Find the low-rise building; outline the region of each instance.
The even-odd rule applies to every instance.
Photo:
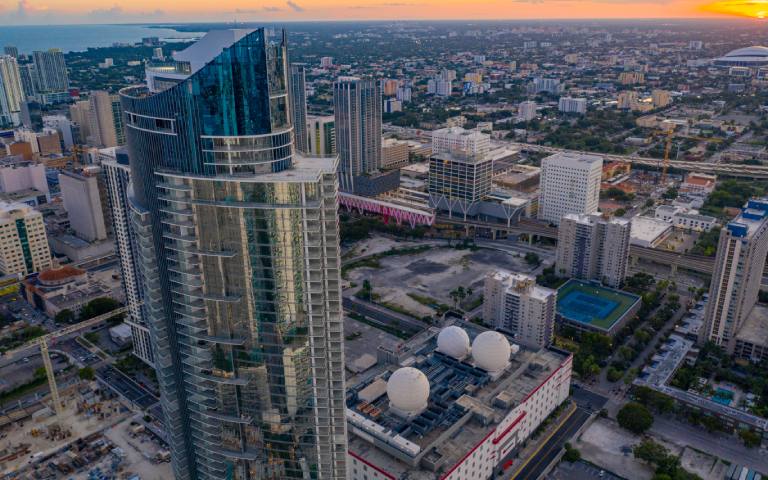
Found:
[[[46,312],[49,316],[54,317],[63,310],[68,310],[77,316],[85,305],[98,298],[108,297],[120,299],[122,295],[119,283],[115,282],[110,285],[96,278],[89,278],[89,274],[84,270],[72,266],[67,265],[56,268],[52,268],[30,276],[24,280],[24,286],[26,298],[29,303]]]
[[[526,350],[510,344],[509,337],[469,324],[465,329],[454,325],[441,330],[433,327],[398,348],[399,355],[380,348],[378,364],[367,372],[357,384],[348,385],[346,404],[349,445],[349,480],[435,479],[456,480],[495,478],[520,450],[533,431],[560,405],[568,398],[571,378],[572,355],[556,349]]]
[[[655,248],[666,240],[673,231],[673,226],[669,223],[661,219],[643,216],[636,216],[631,221],[630,244],[650,248]]]
[[[655,214],[655,218],[671,224],[676,227],[681,228],[699,231],[708,231],[719,224],[717,217],[702,215],[696,210],[687,209],[682,207],[671,205],[661,205],[656,208]]]
[[[395,139],[386,139],[382,141],[382,168],[387,169],[401,168],[409,164],[409,146],[408,142]]]

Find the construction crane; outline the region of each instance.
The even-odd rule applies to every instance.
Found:
[[[664,152],[661,176],[659,181],[661,185],[666,184],[668,170],[670,165],[670,157],[672,141],[674,134],[674,128],[669,129],[656,132],[656,135],[664,135],[666,136],[664,148]],[[685,136],[680,138],[689,140],[704,141],[715,143],[719,143],[724,140],[717,138],[690,136]]]
[[[36,338],[12,350],[5,352],[4,356],[11,357],[18,353],[33,347],[39,346],[51,394],[51,398],[56,416],[60,419],[63,413],[63,409],[55,379],[55,374],[49,353],[49,342],[56,339],[101,323],[111,318],[124,314],[129,311],[127,307],[120,307],[104,314],[95,317]]]

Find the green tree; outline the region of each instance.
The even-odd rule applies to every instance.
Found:
[[[617,416],[617,420],[620,426],[636,434],[641,434],[648,430],[653,423],[653,416],[649,410],[642,404],[635,402],[629,402],[620,409]]]
[[[537,254],[532,252],[527,252],[529,253],[526,253],[524,258],[526,262],[527,263],[532,266],[538,266],[540,263],[540,258]]]
[[[80,314],[80,320],[84,321],[109,312],[119,307],[120,303],[113,299],[108,297],[100,297],[89,302],[84,306],[82,308]]]
[[[55,314],[54,320],[59,323],[71,324],[75,322],[75,314],[69,309],[64,309]]]
[[[561,460],[571,463],[577,462],[581,459],[581,455],[579,450],[573,447],[570,443],[565,443],[565,452]]]
[[[751,448],[755,448],[761,445],[761,438],[760,434],[748,429],[744,429],[739,432],[739,435],[743,442],[746,447]]]
[[[90,381],[95,379],[95,373],[93,368],[89,366],[86,366],[78,371],[78,375],[80,379],[84,380],[88,380]]]

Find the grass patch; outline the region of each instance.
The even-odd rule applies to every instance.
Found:
[[[450,310],[450,306],[446,305],[431,297],[426,296],[414,293],[407,293],[408,296],[420,304],[433,309],[437,312],[438,315],[442,315]]]

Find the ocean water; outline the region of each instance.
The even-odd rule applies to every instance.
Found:
[[[9,45],[16,46],[20,52],[28,54],[36,50],[45,50],[51,48],[58,48],[65,52],[87,50],[88,47],[107,47],[115,43],[138,43],[142,38],[155,36],[165,40],[182,39],[192,39],[200,37],[202,33],[190,32],[179,32],[170,28],[150,28],[145,25],[63,25],[41,26],[10,26],[2,25],[0,29],[0,54],[2,46]]]

